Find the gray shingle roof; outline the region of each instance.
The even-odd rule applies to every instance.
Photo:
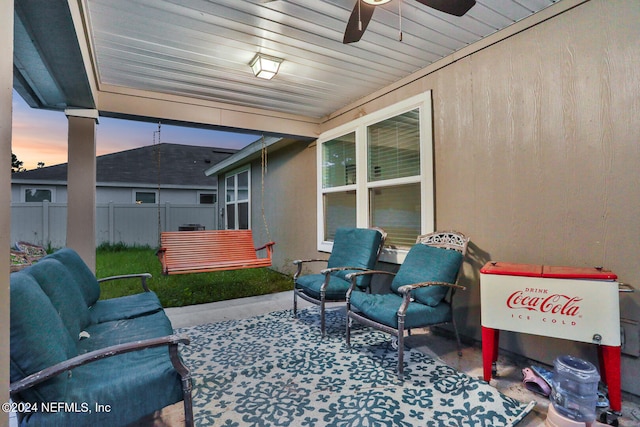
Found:
[[[204,171],[219,162],[234,154],[237,150],[166,143],[162,143],[157,145],[138,148],[100,156],[97,157],[97,183],[121,183],[158,184],[158,154],[161,184],[166,185],[187,185],[210,186],[216,181],[211,177],[205,176]],[[28,180],[67,181],[67,163],[28,171],[11,174],[13,179]]]

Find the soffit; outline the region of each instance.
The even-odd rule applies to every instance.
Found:
[[[355,0],[83,0],[85,23],[98,86],[118,87],[316,118],[325,117],[351,103],[404,78],[427,66],[536,13],[556,3],[552,0],[481,0],[463,17],[451,16],[422,5],[414,0],[395,0],[377,8],[365,34],[359,42],[347,45],[342,44],[343,33]],[[280,72],[272,81],[254,78],[248,65],[253,56],[259,52],[284,59]]]

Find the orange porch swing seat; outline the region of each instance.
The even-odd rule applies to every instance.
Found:
[[[271,267],[274,242],[269,242],[260,247],[254,247],[253,235],[251,230],[202,230],[200,231],[174,231],[161,233],[161,248],[156,252],[162,266],[162,273],[166,275],[209,272],[266,267]],[[266,256],[258,258],[258,251],[266,250]]]

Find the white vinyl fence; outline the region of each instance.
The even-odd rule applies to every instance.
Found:
[[[96,205],[96,245],[104,243],[134,245],[146,245],[157,248],[159,239],[159,231],[177,231],[180,227],[198,224],[209,230],[217,228],[217,205],[190,205],[166,203],[159,206],[154,204],[120,204],[111,203]],[[55,248],[65,247],[66,243],[67,217],[67,203],[11,203],[11,242],[23,241]]]

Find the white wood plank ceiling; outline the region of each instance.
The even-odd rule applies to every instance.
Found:
[[[342,39],[346,24],[356,0],[84,0],[83,6],[99,85],[112,85],[272,110],[317,118],[325,116],[450,54],[552,5],[555,0],[481,0],[463,17],[451,16],[422,5],[413,0],[395,0],[377,8],[364,36],[358,43],[343,45]],[[257,51],[284,59],[280,72],[272,81],[255,78],[248,64]],[[398,37],[402,28],[402,42]]]

